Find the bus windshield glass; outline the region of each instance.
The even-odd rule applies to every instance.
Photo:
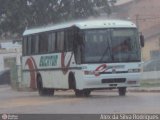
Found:
[[[122,62],[133,62],[140,61],[140,48],[138,34],[137,29],[133,29],[129,28],[117,29],[118,28],[114,29],[92,30],[85,30],[84,49],[84,62],[87,63],[104,63],[109,62],[107,63]]]

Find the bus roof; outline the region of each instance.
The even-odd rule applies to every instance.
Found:
[[[81,29],[89,29],[104,28],[129,28],[127,27],[131,28],[135,28],[136,26],[135,24],[129,21],[119,20],[88,20],[86,21],[81,21],[66,23],[54,25],[49,25],[41,27],[29,29],[25,30],[23,34],[25,37],[25,35],[29,35],[38,33],[50,31],[55,30],[67,28],[74,26],[75,26]]]

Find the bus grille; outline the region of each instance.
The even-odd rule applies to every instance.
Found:
[[[114,79],[110,78],[112,79],[102,79],[102,83],[122,83],[126,82],[126,78],[112,78]]]

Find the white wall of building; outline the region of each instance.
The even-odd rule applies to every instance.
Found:
[[[1,72],[7,69],[9,69],[11,68],[7,68],[5,65],[5,60],[7,59],[14,58],[16,59],[15,64],[17,65],[21,65],[22,48],[22,45],[18,44],[20,43],[14,42],[16,43],[10,42],[2,42],[4,43],[0,43],[0,72]]]

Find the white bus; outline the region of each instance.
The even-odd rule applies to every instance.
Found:
[[[95,90],[104,89],[118,89],[119,95],[124,96],[126,93],[126,87],[136,87],[140,85],[141,53],[141,48],[144,44],[143,36],[139,37],[139,34],[135,24],[129,21],[115,20],[89,20],[85,21],[54,25],[37,28],[28,29],[24,31],[23,36],[23,43],[22,72],[23,80],[29,82],[29,87],[34,89],[38,89],[40,95],[54,95],[54,90],[64,90],[73,89],[76,96],[90,96],[91,91]]]

